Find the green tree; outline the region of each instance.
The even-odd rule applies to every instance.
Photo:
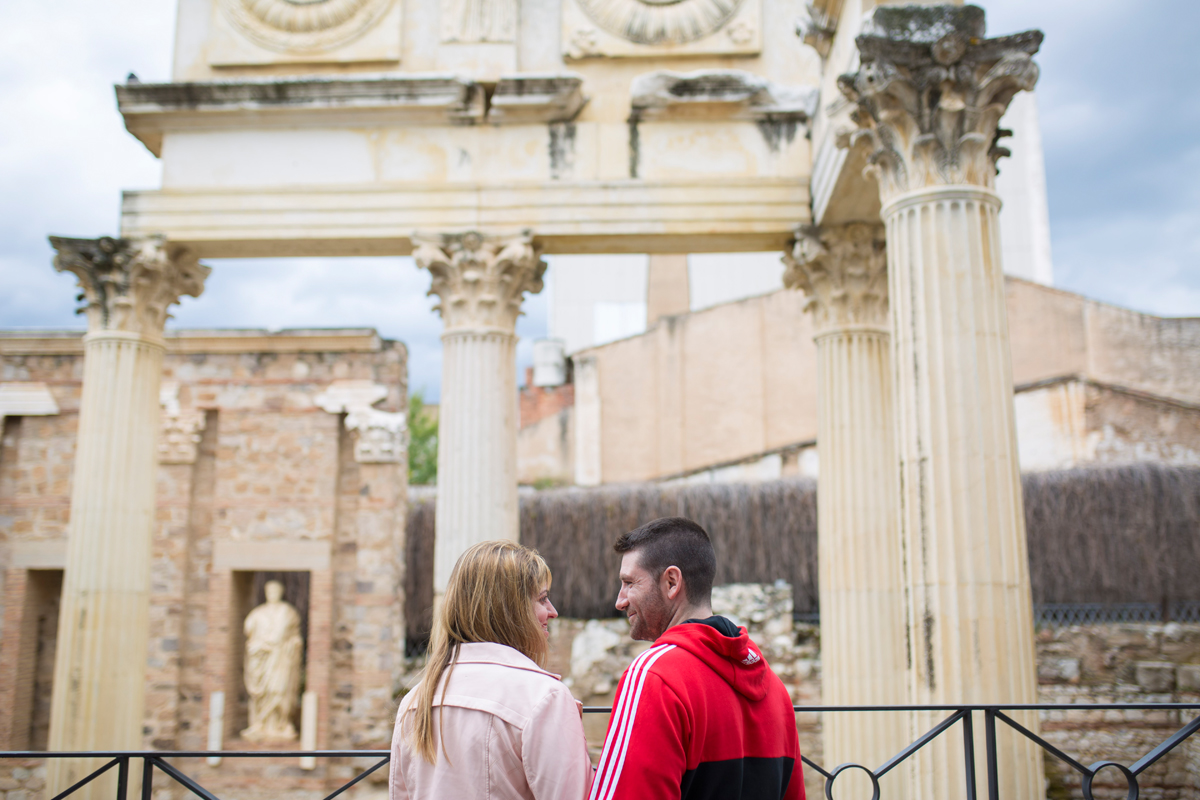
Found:
[[[436,412],[430,409],[425,402],[422,391],[417,391],[409,399],[408,424],[410,436],[409,451],[409,483],[414,484],[436,484],[437,474],[438,440],[438,422]]]

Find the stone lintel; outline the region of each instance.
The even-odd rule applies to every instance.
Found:
[[[9,567],[17,569],[64,569],[66,562],[66,538],[51,540],[38,540],[16,541],[10,543],[10,552]]]
[[[535,124],[553,122],[567,122],[574,119],[587,101],[582,92],[583,77],[572,73],[554,75],[518,75],[501,77],[492,96],[486,122],[494,124]]]
[[[454,75],[410,75],[400,76],[342,79],[309,78],[154,84],[133,83],[115,86],[118,105],[128,130],[157,156],[161,155],[162,137],[166,131],[249,127],[329,126],[335,119],[337,127],[385,123],[393,125],[445,125],[474,124],[484,120],[485,104],[483,86]]]
[[[0,382],[0,420],[7,416],[35,416],[58,415],[59,408],[49,388],[42,382]]]
[[[128,236],[143,231],[162,232],[206,258],[312,256],[411,255],[413,234],[418,230],[512,229],[527,226],[535,229],[546,254],[622,253],[755,252],[784,249],[795,225],[810,220],[809,190],[804,179],[759,177],[661,180],[546,181],[526,183],[313,188],[280,190],[238,189],[160,190],[124,193],[121,230]]]
[[[330,541],[308,541],[288,539],[273,541],[252,541],[218,540],[213,543],[213,570],[260,571],[318,571],[331,569]]]
[[[164,336],[169,354],[294,353],[357,352],[378,352],[382,346],[382,339],[374,329],[301,329],[270,332],[263,330],[186,330],[169,332]],[[2,331],[0,335],[0,356],[83,355],[83,331]]]

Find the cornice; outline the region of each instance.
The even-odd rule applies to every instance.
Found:
[[[164,132],[274,127],[357,126],[379,124],[413,126],[475,125],[485,122],[496,124],[534,124],[572,120],[586,101],[581,92],[582,78],[570,73],[554,75],[540,74],[501,76],[489,106],[483,85],[455,75],[421,74],[343,78],[304,78],[151,84],[131,83],[114,86],[118,105],[127,129],[155,155],[160,156]]]

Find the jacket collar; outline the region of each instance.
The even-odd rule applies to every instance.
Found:
[[[489,642],[465,643],[459,645],[458,664],[492,664],[535,672],[547,675],[557,680],[561,680],[561,676],[547,671],[541,668],[533,661],[515,649],[506,645]]]

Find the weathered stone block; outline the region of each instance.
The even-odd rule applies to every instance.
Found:
[[[1038,666],[1038,678],[1040,683],[1078,683],[1081,675],[1081,666],[1079,658],[1049,658],[1041,661]]]
[[[1186,664],[1178,667],[1177,672],[1177,687],[1179,691],[1190,692],[1200,692],[1200,664]]]
[[[1163,662],[1136,662],[1135,667],[1135,681],[1144,690],[1148,692],[1171,692],[1175,686],[1175,664]]]

